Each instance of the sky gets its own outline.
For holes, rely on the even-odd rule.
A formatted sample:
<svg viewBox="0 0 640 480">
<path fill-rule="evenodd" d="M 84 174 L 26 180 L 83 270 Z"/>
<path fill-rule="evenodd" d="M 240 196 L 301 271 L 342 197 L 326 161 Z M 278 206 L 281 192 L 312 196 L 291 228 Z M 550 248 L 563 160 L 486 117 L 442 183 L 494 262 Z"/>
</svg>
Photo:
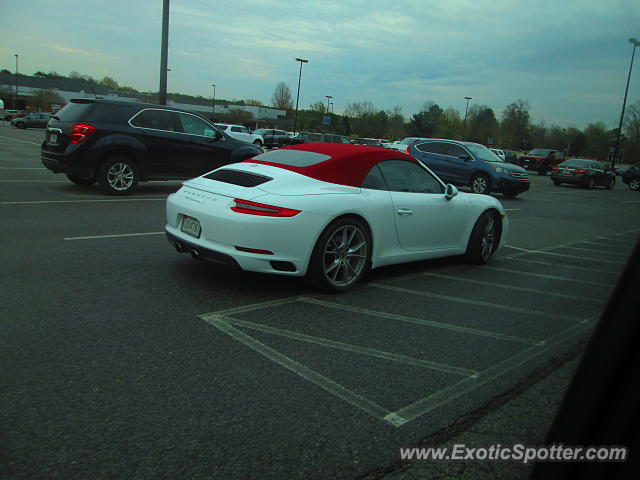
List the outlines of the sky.
<svg viewBox="0 0 640 480">
<path fill-rule="evenodd" d="M 618 124 L 633 47 L 627 39 L 640 36 L 640 0 L 547 0 L 529 1 L 507 0 L 349 0 L 295 1 L 273 0 L 170 0 L 168 91 L 211 97 L 216 83 L 216 98 L 270 100 L 277 82 L 288 83 L 295 101 L 300 64 L 294 58 L 308 59 L 302 70 L 300 109 L 332 95 L 336 114 L 342 112 L 348 102 L 371 101 L 376 108 L 388 110 L 398 105 L 407 119 L 426 101 L 434 101 L 443 108 L 452 106 L 464 115 L 465 96 L 472 97 L 470 103 L 490 106 L 499 118 L 504 107 L 520 98 L 529 101 L 532 121 L 580 127 L 602 120 L 610 129 Z M 162 0 L 0 0 L 0 14 L 4 21 L 0 31 L 0 67 L 15 71 L 15 53 L 19 54 L 19 72 L 54 71 L 67 75 L 73 70 L 97 78 L 110 76 L 119 83 L 145 91 L 158 91 L 159 80 Z M 640 58 L 636 58 L 627 104 L 640 101 Z"/>
</svg>

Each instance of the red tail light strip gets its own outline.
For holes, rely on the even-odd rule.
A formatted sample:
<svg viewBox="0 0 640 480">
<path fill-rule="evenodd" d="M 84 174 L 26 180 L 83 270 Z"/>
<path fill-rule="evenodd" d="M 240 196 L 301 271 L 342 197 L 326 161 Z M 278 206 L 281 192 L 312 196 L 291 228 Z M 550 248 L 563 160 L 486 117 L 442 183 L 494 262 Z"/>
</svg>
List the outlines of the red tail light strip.
<svg viewBox="0 0 640 480">
<path fill-rule="evenodd" d="M 74 143 L 78 144 L 83 142 L 96 130 L 94 126 L 86 124 L 75 124 L 72 128 L 71 139 L 71 143 Z"/>
<path fill-rule="evenodd" d="M 291 209 L 253 202 L 247 200 L 235 199 L 235 206 L 231 207 L 234 212 L 253 215 L 277 217 L 293 217 L 302 211 L 299 210 Z"/>
</svg>

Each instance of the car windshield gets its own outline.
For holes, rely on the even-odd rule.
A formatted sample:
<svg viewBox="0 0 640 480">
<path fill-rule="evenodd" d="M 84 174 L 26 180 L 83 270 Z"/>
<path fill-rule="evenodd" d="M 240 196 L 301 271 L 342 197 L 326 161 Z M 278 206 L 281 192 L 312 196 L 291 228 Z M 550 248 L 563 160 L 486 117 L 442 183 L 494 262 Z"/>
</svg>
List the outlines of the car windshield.
<svg viewBox="0 0 640 480">
<path fill-rule="evenodd" d="M 473 155 L 477 160 L 481 160 L 489 162 L 498 162 L 503 163 L 503 160 L 499 157 L 493 152 L 485 146 L 476 144 L 465 143 L 466 148 L 470 150 Z"/>
<path fill-rule="evenodd" d="M 538 156 L 547 156 L 550 151 L 551 150 L 541 149 L 535 149 L 528 152 L 527 151 L 527 155 Z"/>
</svg>

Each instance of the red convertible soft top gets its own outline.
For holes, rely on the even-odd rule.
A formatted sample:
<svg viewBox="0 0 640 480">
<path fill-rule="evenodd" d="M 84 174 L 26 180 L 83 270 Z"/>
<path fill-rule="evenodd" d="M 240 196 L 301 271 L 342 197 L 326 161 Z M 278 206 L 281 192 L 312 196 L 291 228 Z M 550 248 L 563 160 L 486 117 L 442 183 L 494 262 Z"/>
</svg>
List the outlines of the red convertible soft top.
<svg viewBox="0 0 640 480">
<path fill-rule="evenodd" d="M 371 168 L 378 163 L 385 160 L 396 159 L 419 163 L 416 159 L 409 155 L 393 150 L 362 145 L 323 143 L 307 143 L 289 146 L 268 152 L 244 161 L 246 162 L 269 165 L 289 170 L 321 181 L 348 186 L 359 187 Z"/>
</svg>

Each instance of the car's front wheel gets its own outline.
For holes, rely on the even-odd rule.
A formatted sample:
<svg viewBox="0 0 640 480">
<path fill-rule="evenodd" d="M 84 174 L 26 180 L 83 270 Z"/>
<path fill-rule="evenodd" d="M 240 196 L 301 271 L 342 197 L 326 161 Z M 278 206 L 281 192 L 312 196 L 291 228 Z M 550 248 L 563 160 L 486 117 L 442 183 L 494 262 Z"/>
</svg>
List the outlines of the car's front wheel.
<svg viewBox="0 0 640 480">
<path fill-rule="evenodd" d="M 499 236 L 498 219 L 496 214 L 491 212 L 485 212 L 477 221 L 472 231 L 468 244 L 466 255 L 467 261 L 474 264 L 481 265 L 485 264 L 498 245 L 499 241 Z"/>
<path fill-rule="evenodd" d="M 15 126 L 18 128 L 23 129 L 27 128 L 26 127 L 26 124 L 23 122 L 16 122 Z"/>
<path fill-rule="evenodd" d="M 136 188 L 139 180 L 139 176 L 137 167 L 133 161 L 127 157 L 121 156 L 115 156 L 107 159 L 100 168 L 97 178 L 100 187 L 107 193 L 113 195 L 127 195 L 133 192 Z"/>
<path fill-rule="evenodd" d="M 587 184 L 586 183 L 586 188 L 589 189 L 593 189 L 595 185 L 595 181 L 593 177 L 590 177 Z"/>
<path fill-rule="evenodd" d="M 556 186 L 559 186 L 563 183 L 557 180 L 553 180 L 553 184 Z"/>
<path fill-rule="evenodd" d="M 614 188 L 615 184 L 615 177 L 612 176 L 606 187 L 607 189 L 612 190 Z"/>
<path fill-rule="evenodd" d="M 262 147 L 263 144 L 262 143 L 259 139 L 257 139 L 252 143 L 255 145 L 259 147 Z"/>
<path fill-rule="evenodd" d="M 77 185 L 84 186 L 88 186 L 92 185 L 96 183 L 96 178 L 83 178 L 75 175 L 71 175 L 67 174 L 67 178 L 72 182 Z"/>
<path fill-rule="evenodd" d="M 629 181 L 629 186 L 630 190 L 635 191 L 636 191 L 640 190 L 640 178 L 634 178 Z"/>
<path fill-rule="evenodd" d="M 490 180 L 486 175 L 482 174 L 476 174 L 471 178 L 470 185 L 471 190 L 475 193 L 482 194 L 489 194 L 490 190 Z"/>
<path fill-rule="evenodd" d="M 334 292 L 344 292 L 354 287 L 369 270 L 371 258 L 371 237 L 368 229 L 362 221 L 352 217 L 343 217 L 333 222 L 323 231 L 315 245 L 311 258 L 307 274 L 307 278 L 315 287 Z"/>
</svg>

